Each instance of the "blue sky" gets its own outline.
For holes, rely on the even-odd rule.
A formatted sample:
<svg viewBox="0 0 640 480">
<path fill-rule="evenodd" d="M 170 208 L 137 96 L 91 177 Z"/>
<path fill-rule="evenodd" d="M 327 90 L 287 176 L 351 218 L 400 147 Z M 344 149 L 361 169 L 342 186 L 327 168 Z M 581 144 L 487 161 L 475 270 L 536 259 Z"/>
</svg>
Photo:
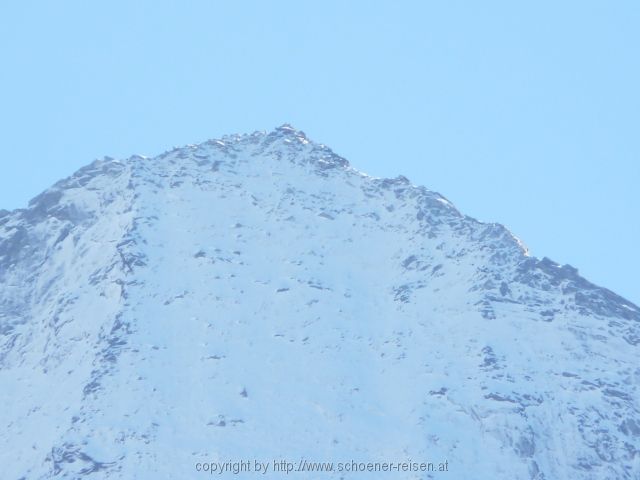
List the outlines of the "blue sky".
<svg viewBox="0 0 640 480">
<path fill-rule="evenodd" d="M 585 277 L 640 304 L 640 253 L 640 187 L 640 2 L 560 2 L 296 1 L 179 1 L 41 2 L 26 0 L 0 4 L 0 143 L 0 208 L 18 208 L 51 184 L 97 157 L 159 153 L 174 145 L 193 143 L 228 133 L 270 129 L 287 121 L 336 151 L 361 170 L 376 176 L 405 176 L 446 196 L 464 212 L 481 220 L 502 222 L 527 244 L 533 254 L 576 266 Z"/>
</svg>

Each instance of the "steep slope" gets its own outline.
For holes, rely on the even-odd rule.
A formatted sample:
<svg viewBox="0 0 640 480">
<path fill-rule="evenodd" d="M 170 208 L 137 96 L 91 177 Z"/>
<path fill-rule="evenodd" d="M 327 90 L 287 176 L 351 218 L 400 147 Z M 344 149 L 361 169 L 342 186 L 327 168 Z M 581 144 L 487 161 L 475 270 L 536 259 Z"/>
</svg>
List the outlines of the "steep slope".
<svg viewBox="0 0 640 480">
<path fill-rule="evenodd" d="M 367 478 L 584 479 L 640 479 L 640 354 L 640 309 L 625 300 L 582 279 L 574 268 L 528 257 L 522 244 L 500 225 L 480 223 L 459 213 L 445 198 L 404 179 L 373 179 L 353 169 L 344 159 L 287 125 L 268 133 L 232 136 L 170 151 L 156 157 L 96 161 L 34 199 L 27 209 L 0 214 L 0 405 L 0 462 L 8 478 L 201 478 L 195 463 L 249 460 L 290 461 L 377 462 L 448 462 L 448 473 L 359 473 Z M 346 473 L 304 473 L 299 478 L 339 478 Z M 270 470 L 267 479 L 283 476 Z"/>
</svg>

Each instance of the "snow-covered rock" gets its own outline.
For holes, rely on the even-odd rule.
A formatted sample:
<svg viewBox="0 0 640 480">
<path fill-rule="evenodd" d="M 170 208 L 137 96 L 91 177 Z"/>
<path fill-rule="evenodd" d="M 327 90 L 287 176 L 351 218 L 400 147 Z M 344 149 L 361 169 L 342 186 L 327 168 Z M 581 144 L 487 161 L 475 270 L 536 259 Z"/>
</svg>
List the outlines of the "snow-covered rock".
<svg viewBox="0 0 640 480">
<path fill-rule="evenodd" d="M 299 478 L 407 478 L 584 480 L 588 479 L 640 479 L 640 310 L 630 302 L 581 278 L 573 267 L 530 257 L 521 242 L 501 225 L 481 223 L 458 212 L 447 199 L 406 179 L 374 179 L 352 168 L 346 160 L 287 124 L 272 132 L 235 135 L 171 150 L 154 158 L 104 159 L 93 163 L 34 198 L 26 209 L 0 213 L 0 478 L 184 479 L 208 476 L 195 467 L 214 462 L 262 461 L 271 464 L 265 478 L 282 478 L 273 461 L 333 462 L 334 473 L 292 472 Z M 338 473 L 338 463 L 361 462 L 447 462 L 448 472 Z"/>
</svg>

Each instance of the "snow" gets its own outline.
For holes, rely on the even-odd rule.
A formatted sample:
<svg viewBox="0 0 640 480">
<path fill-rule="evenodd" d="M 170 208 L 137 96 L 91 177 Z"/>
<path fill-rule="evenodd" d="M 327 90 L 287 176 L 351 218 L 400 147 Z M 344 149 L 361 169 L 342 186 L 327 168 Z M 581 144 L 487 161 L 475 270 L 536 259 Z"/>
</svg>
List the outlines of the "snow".
<svg viewBox="0 0 640 480">
<path fill-rule="evenodd" d="M 433 477 L 488 479 L 637 479 L 640 471 L 639 313 L 629 302 L 587 282 L 570 267 L 528 257 L 523 244 L 500 225 L 480 223 L 459 213 L 446 199 L 405 179 L 376 179 L 357 171 L 335 153 L 286 124 L 274 131 L 231 136 L 173 150 L 149 159 L 106 160 L 94 163 L 37 197 L 29 208 L 0 217 L 0 403 L 0 463 L 7 478 L 201 478 L 196 462 L 255 460 L 446 462 L 450 471 Z M 340 474 L 306 474 L 299 478 L 340 478 Z M 405 473 L 397 478 L 432 478 L 424 473 Z M 264 478 L 283 477 L 269 471 Z"/>
</svg>

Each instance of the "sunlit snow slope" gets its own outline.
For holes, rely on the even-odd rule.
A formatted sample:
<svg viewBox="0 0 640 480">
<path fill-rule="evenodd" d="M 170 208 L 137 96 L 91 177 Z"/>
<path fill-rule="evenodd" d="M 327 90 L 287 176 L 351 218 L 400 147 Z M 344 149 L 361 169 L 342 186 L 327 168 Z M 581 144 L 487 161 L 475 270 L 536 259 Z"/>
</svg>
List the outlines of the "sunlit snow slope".
<svg viewBox="0 0 640 480">
<path fill-rule="evenodd" d="M 568 479 L 640 479 L 640 311 L 635 305 L 581 278 L 574 268 L 527 256 L 524 247 L 502 225 L 481 223 L 458 212 L 446 199 L 403 178 L 377 179 L 361 174 L 333 152 L 286 125 L 268 133 L 233 136 L 172 150 L 154 158 L 97 161 L 35 198 L 26 209 L 0 213 L 0 479 L 189 479 L 209 476 L 195 470 L 196 462 L 239 460 L 448 462 L 449 471 L 441 473 L 291 473 L 297 478 Z M 261 478 L 284 478 L 271 472 Z"/>
</svg>

